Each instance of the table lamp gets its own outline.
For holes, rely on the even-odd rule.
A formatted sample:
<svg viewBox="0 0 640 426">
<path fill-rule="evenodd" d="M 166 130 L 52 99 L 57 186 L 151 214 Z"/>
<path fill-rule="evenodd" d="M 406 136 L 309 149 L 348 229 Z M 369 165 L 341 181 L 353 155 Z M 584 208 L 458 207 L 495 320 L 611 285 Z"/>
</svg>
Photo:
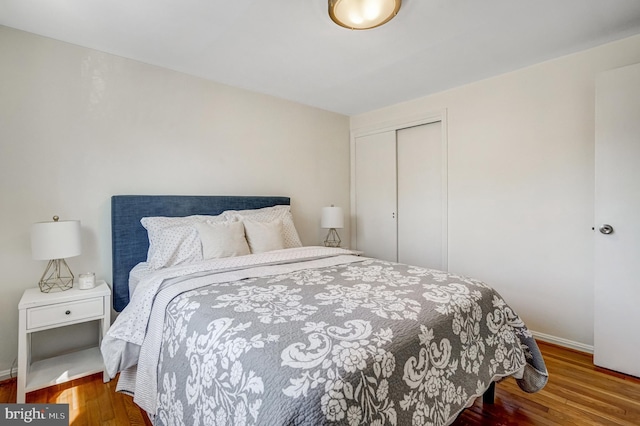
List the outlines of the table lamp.
<svg viewBox="0 0 640 426">
<path fill-rule="evenodd" d="M 81 254 L 81 240 L 80 221 L 75 220 L 59 221 L 59 216 L 53 216 L 53 222 L 41 222 L 33 224 L 31 228 L 31 247 L 33 260 L 50 260 L 39 282 L 40 291 L 47 293 L 56 288 L 63 291 L 73 288 L 74 276 L 64 258 L 77 256 Z"/>
<path fill-rule="evenodd" d="M 330 229 L 323 244 L 327 247 L 340 247 L 341 241 L 336 229 L 340 229 L 344 227 L 344 218 L 342 208 L 331 205 L 330 207 L 322 207 L 321 224 L 321 228 Z"/>
</svg>

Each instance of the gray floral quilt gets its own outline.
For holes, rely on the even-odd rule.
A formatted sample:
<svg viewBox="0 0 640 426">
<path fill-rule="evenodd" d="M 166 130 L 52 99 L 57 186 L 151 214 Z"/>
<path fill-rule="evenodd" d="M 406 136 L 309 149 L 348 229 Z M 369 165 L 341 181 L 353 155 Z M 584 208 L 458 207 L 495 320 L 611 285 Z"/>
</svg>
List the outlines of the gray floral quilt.
<svg viewBox="0 0 640 426">
<path fill-rule="evenodd" d="M 537 345 L 521 319 L 493 289 L 477 280 L 438 271 L 358 257 L 354 262 L 327 267 L 296 270 L 288 273 L 207 285 L 180 294 L 167 305 L 157 372 L 157 412 L 153 422 L 160 425 L 445 425 L 449 423 L 494 381 L 507 376 L 514 376 L 524 391 L 535 392 L 546 384 L 547 372 Z"/>
</svg>

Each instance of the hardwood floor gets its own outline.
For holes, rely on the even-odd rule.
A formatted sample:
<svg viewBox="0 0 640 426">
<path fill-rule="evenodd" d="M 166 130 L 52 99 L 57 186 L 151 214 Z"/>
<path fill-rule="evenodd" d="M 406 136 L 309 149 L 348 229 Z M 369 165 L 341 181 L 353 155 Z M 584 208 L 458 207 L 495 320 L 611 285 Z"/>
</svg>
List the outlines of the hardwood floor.
<svg viewBox="0 0 640 426">
<path fill-rule="evenodd" d="M 29 393 L 26 398 L 26 403 L 69 403 L 70 426 L 91 426 L 95 425 L 112 426 L 133 425 L 137 426 L 152 425 L 147 417 L 133 401 L 132 397 L 119 393 L 115 391 L 117 380 L 112 380 L 108 383 L 102 383 L 102 373 L 99 373 L 59 385 L 54 386 Z M 16 402 L 16 380 L 12 379 L 0 383 L 0 402 Z"/>
<path fill-rule="evenodd" d="M 635 426 L 640 425 L 640 379 L 597 367 L 593 365 L 593 356 L 542 342 L 538 342 L 549 372 L 549 381 L 542 391 L 532 394 L 523 393 L 513 378 L 497 383 L 495 405 L 483 405 L 481 399 L 476 400 L 473 406 L 463 412 L 453 425 L 516 425 L 520 426 L 539 425 L 616 425 Z"/>
<path fill-rule="evenodd" d="M 478 398 L 474 405 L 463 412 L 455 422 L 454 426 L 479 425 L 504 426 L 509 425 L 527 426 L 532 425 L 616 425 L 635 426 L 640 425 L 640 379 L 596 367 L 592 363 L 591 355 L 540 342 L 540 346 L 550 374 L 549 382 L 543 390 L 534 394 L 527 394 L 520 390 L 513 379 L 508 379 L 496 385 L 496 396 L 494 405 L 483 405 L 482 398 Z M 102 375 L 98 374 L 27 394 L 27 402 L 38 403 L 70 403 L 70 425 L 149 425 L 148 419 L 132 401 L 131 397 L 115 392 L 116 380 L 103 385 Z M 15 401 L 16 383 L 14 379 L 0 383 L 0 403 Z"/>
</svg>

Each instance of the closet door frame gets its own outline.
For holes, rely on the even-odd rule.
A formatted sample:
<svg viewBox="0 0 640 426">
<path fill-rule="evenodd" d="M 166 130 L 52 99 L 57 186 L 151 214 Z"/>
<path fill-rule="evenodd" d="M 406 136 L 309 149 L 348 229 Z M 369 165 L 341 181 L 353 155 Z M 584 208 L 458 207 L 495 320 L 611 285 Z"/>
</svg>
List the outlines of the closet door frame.
<svg viewBox="0 0 640 426">
<path fill-rule="evenodd" d="M 441 123 L 442 181 L 442 254 L 443 269 L 448 271 L 448 155 L 447 110 L 443 109 L 434 112 L 423 114 L 418 116 L 401 118 L 390 120 L 351 130 L 350 135 L 350 207 L 351 215 L 350 219 L 351 239 L 351 247 L 357 247 L 357 225 L 356 220 L 357 216 L 356 197 L 356 138 L 391 131 L 396 131 L 407 128 L 439 122 Z"/>
</svg>

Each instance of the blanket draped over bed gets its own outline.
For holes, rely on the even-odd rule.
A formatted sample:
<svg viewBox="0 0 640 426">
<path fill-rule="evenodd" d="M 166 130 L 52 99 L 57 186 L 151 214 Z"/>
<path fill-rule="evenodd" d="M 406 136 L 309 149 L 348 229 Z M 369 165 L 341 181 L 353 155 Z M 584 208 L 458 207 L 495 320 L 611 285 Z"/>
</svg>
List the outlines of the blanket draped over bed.
<svg viewBox="0 0 640 426">
<path fill-rule="evenodd" d="M 107 367 L 112 376 L 121 371 L 119 389 L 134 394 L 135 401 L 152 415 L 155 424 L 188 425 L 410 425 L 447 425 L 495 380 L 514 375 L 523 391 L 534 392 L 546 385 L 547 371 L 536 343 L 522 321 L 496 291 L 480 281 L 439 271 L 355 256 L 344 250 L 306 247 L 248 256 L 163 271 L 140 282 L 129 304 L 114 323 L 102 347 Z"/>
</svg>

